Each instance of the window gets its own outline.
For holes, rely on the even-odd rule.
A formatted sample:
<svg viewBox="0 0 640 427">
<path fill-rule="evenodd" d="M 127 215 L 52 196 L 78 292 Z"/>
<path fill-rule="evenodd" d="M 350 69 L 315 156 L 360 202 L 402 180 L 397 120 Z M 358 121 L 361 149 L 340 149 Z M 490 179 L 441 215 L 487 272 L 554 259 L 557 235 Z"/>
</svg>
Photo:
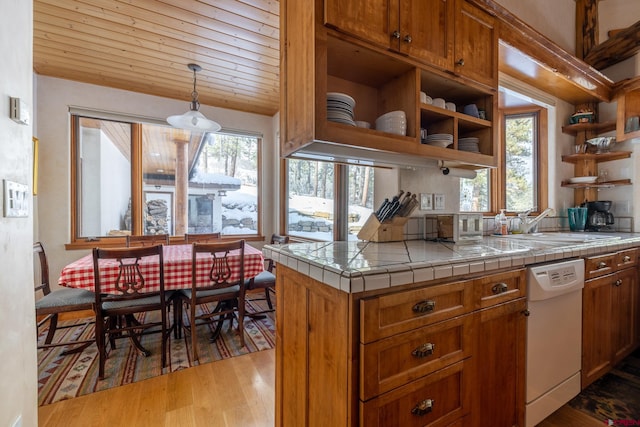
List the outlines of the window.
<svg viewBox="0 0 640 427">
<path fill-rule="evenodd" d="M 288 160 L 288 181 L 287 186 L 288 190 L 287 207 L 287 234 L 300 237 L 328 241 L 333 240 L 334 210 L 334 167 L 332 163 L 318 161 L 296 160 Z"/>
<path fill-rule="evenodd" d="M 472 179 L 464 178 L 460 178 L 460 210 L 468 212 L 488 212 L 490 209 L 490 196 L 489 192 L 490 186 L 490 174 L 488 169 L 478 170 L 476 177 Z"/>
<path fill-rule="evenodd" d="M 538 112 L 527 112 L 518 114 L 505 114 L 504 119 L 505 167 L 505 178 L 504 197 L 506 210 L 511 212 L 524 211 L 538 206 L 537 187 L 537 173 L 538 153 L 537 146 Z"/>
<path fill-rule="evenodd" d="M 541 107 L 531 106 L 500 110 L 500 139 L 501 163 L 500 168 L 479 170 L 475 179 L 460 179 L 460 210 L 474 212 L 497 212 L 503 208 L 508 212 L 517 212 L 529 210 L 542 211 L 547 205 L 547 164 L 545 160 L 547 135 L 547 110 Z"/>
<path fill-rule="evenodd" d="M 373 169 L 367 166 L 334 164 L 326 162 L 294 159 L 287 160 L 287 214 L 286 223 L 287 233 L 293 236 L 323 241 L 356 239 L 359 230 L 373 211 Z M 335 221 L 335 218 L 347 217 L 347 222 Z M 339 214 L 343 212 L 347 215 Z"/>
<path fill-rule="evenodd" d="M 258 165 L 261 139 L 257 136 L 226 133 L 202 133 L 185 131 L 158 124 L 99 119 L 74 115 L 73 149 L 74 178 L 72 184 L 75 205 L 72 232 L 74 241 L 95 237 L 152 234 L 182 235 L 186 233 L 220 232 L 224 235 L 256 235 L 260 234 L 258 193 L 259 183 Z"/>
<path fill-rule="evenodd" d="M 360 230 L 373 211 L 374 195 L 374 171 L 372 167 L 364 166 L 348 165 L 348 240 L 357 240 L 357 235 Z"/>
</svg>

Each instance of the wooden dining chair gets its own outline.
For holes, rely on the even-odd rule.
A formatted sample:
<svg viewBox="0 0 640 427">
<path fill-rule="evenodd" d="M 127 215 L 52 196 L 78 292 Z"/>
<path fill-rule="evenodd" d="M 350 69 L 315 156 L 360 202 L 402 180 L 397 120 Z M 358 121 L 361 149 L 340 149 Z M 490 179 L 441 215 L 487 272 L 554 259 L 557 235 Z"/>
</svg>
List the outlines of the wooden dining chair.
<svg viewBox="0 0 640 427">
<path fill-rule="evenodd" d="M 155 235 L 126 235 L 126 247 L 143 246 L 141 247 L 158 245 L 160 244 L 169 245 L 170 242 L 168 234 L 159 234 Z"/>
<path fill-rule="evenodd" d="M 35 242 L 33 246 L 34 257 L 37 256 L 36 271 L 38 277 L 34 277 L 34 287 L 36 296 L 35 311 L 38 329 L 49 321 L 49 327 L 44 344 L 39 344 L 36 348 L 41 349 L 62 346 L 71 346 L 72 348 L 63 352 L 62 355 L 79 352 L 96 341 L 93 339 L 52 342 L 55 334 L 56 330 L 80 326 L 77 324 L 58 326 L 58 314 L 84 310 L 93 310 L 95 299 L 95 293 L 83 289 L 63 288 L 56 290 L 51 290 L 47 257 L 42 242 Z M 83 330 L 92 326 L 93 320 L 84 323 Z"/>
<path fill-rule="evenodd" d="M 265 313 L 273 311 L 273 305 L 271 299 L 270 293 L 275 293 L 276 276 L 275 275 L 275 264 L 273 259 L 267 258 L 265 260 L 265 270 L 254 277 L 246 281 L 246 289 L 247 291 L 259 289 L 264 289 L 264 298 L 254 298 L 254 300 L 266 300 L 269 309 L 256 312 L 247 313 L 247 316 L 255 317 Z M 273 245 L 278 244 L 287 244 L 290 237 L 276 234 L 272 234 L 270 243 Z"/>
<path fill-rule="evenodd" d="M 106 345 L 108 340 L 115 349 L 115 338 L 128 337 L 141 354 L 147 356 L 151 353 L 141 345 L 139 338 L 150 333 L 161 332 L 161 359 L 162 369 L 167 365 L 167 343 L 170 333 L 167 310 L 172 293 L 165 291 L 163 250 L 162 244 L 148 247 L 105 249 L 93 248 L 93 265 L 95 286 L 96 328 L 96 341 L 99 353 L 99 378 L 103 379 L 107 352 Z M 155 258 L 154 264 L 158 269 L 141 268 L 141 259 L 149 257 Z M 115 283 L 107 289 L 106 281 L 115 277 Z M 140 313 L 146 313 L 144 321 L 133 316 Z M 157 311 L 159 320 L 149 314 Z"/>
<path fill-rule="evenodd" d="M 222 233 L 217 232 L 215 233 L 209 233 L 191 234 L 185 233 L 185 239 L 186 243 L 214 243 L 219 241 Z"/>
<path fill-rule="evenodd" d="M 237 315 L 241 347 L 245 345 L 243 324 L 244 318 L 244 240 L 233 241 L 214 243 L 192 243 L 192 265 L 191 288 L 181 290 L 178 295 L 181 303 L 176 306 L 178 313 L 179 324 L 185 332 L 185 341 L 188 334 L 191 338 L 192 356 L 193 361 L 198 360 L 197 327 L 203 324 L 207 324 L 216 327 L 209 341 L 214 341 L 220 332 L 224 320 L 229 317 L 232 329 L 233 316 Z M 231 260 L 230 253 L 238 250 L 238 256 Z M 198 276 L 198 271 L 206 270 L 206 277 Z M 187 313 L 188 323 L 183 322 L 183 312 Z M 207 304 L 207 308 L 198 311 L 196 307 Z M 205 266 L 197 264 L 199 260 L 202 264 L 203 257 L 207 260 Z M 217 304 L 213 308 L 209 305 L 213 303 Z M 234 276 L 238 276 L 235 280 L 230 280 Z"/>
</svg>

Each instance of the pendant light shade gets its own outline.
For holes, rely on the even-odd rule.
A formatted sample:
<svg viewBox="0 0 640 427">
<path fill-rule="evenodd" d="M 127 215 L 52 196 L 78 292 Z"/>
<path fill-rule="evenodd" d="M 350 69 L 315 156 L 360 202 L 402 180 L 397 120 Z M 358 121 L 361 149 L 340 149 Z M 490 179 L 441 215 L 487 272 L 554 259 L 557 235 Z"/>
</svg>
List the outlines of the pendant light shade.
<svg viewBox="0 0 640 427">
<path fill-rule="evenodd" d="M 181 115 L 174 115 L 167 118 L 167 122 L 174 127 L 188 130 L 206 132 L 215 132 L 220 130 L 221 128 L 220 124 L 212 120 L 207 119 L 199 110 L 200 104 L 198 100 L 198 94 L 196 90 L 196 73 L 202 69 L 198 64 L 188 64 L 188 68 L 193 71 L 193 83 L 192 100 L 190 104 L 190 110 Z"/>
</svg>

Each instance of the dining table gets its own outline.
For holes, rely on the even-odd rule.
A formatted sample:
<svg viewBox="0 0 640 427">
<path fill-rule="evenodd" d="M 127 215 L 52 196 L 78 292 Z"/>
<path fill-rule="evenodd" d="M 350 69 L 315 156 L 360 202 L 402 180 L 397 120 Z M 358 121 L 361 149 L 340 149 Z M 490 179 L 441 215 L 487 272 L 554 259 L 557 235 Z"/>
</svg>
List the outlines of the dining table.
<svg viewBox="0 0 640 427">
<path fill-rule="evenodd" d="M 163 254 L 165 291 L 191 288 L 192 262 L 192 245 L 183 244 L 181 245 L 163 245 Z M 95 290 L 92 254 L 88 254 L 63 267 L 57 284 L 65 287 L 85 289 L 91 291 Z M 249 280 L 264 270 L 264 257 L 262 251 L 245 243 L 244 256 L 244 281 Z M 117 260 L 100 260 L 101 280 L 102 293 L 116 293 L 115 283 L 119 270 L 119 264 Z M 159 291 L 159 265 L 157 257 L 146 257 L 139 260 L 140 271 L 146 278 L 148 291 Z M 199 279 L 206 280 L 209 272 L 210 264 L 207 260 L 212 255 L 204 253 L 198 255 L 196 261 L 196 274 Z M 231 251 L 228 258 L 231 275 L 228 281 L 235 281 L 239 279 L 241 265 L 239 251 Z"/>
</svg>

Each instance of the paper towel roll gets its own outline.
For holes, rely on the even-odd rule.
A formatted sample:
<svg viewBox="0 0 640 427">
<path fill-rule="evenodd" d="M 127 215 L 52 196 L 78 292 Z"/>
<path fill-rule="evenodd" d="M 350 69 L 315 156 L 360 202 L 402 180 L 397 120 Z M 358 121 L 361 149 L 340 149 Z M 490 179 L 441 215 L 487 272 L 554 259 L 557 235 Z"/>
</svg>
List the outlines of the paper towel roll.
<svg viewBox="0 0 640 427">
<path fill-rule="evenodd" d="M 441 169 L 444 175 L 448 176 L 472 179 L 476 178 L 477 174 L 475 170 L 471 170 L 459 168 L 450 168 L 446 167 Z"/>
</svg>

